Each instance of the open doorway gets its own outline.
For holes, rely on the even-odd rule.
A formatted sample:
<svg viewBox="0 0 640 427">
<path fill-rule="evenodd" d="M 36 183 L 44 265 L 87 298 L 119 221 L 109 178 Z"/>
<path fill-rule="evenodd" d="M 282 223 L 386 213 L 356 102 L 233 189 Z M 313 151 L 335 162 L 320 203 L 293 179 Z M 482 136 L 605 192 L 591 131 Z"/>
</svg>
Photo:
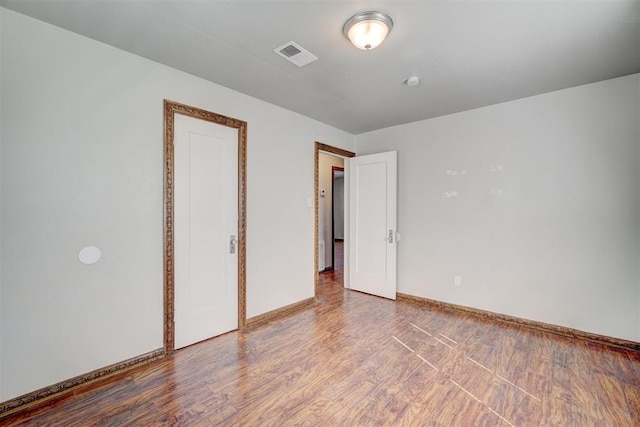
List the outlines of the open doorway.
<svg viewBox="0 0 640 427">
<path fill-rule="evenodd" d="M 344 159 L 336 156 L 325 153 L 319 153 L 319 190 L 317 199 L 319 220 L 318 239 L 319 258 L 318 263 L 318 269 L 320 272 L 333 270 L 335 266 L 334 258 L 335 254 L 335 234 L 336 226 L 344 228 L 344 219 L 340 225 L 336 223 L 340 220 L 336 217 L 335 210 L 335 184 L 336 172 L 341 171 L 344 177 Z"/>
<path fill-rule="evenodd" d="M 332 214 L 332 234 L 331 238 L 332 246 L 332 261 L 333 269 L 343 273 L 344 259 L 344 236 L 345 224 L 344 205 L 345 207 L 344 199 L 345 195 L 344 190 L 344 167 L 332 166 L 332 175 L 331 179 L 332 189 L 332 204 L 331 208 Z"/>
<path fill-rule="evenodd" d="M 315 296 L 318 297 L 320 283 L 338 283 L 344 287 L 344 248 L 349 243 L 345 241 L 345 217 L 344 213 L 345 177 L 344 167 L 346 158 L 355 157 L 354 153 L 316 142 L 315 147 L 315 193 L 316 197 L 315 210 Z"/>
<path fill-rule="evenodd" d="M 401 238 L 396 228 L 397 208 L 397 151 L 370 154 L 357 157 L 351 152 L 316 142 L 314 159 L 315 167 L 314 249 L 315 291 L 315 298 L 320 299 L 320 271 L 326 269 L 326 243 L 323 251 L 325 258 L 320 267 L 320 247 L 319 219 L 321 195 L 327 196 L 326 187 L 323 194 L 320 182 L 320 162 L 321 154 L 342 158 L 344 167 L 344 202 L 345 202 L 343 274 L 339 282 L 330 280 L 329 284 L 375 295 L 394 300 L 397 293 L 397 241 Z M 380 234 L 386 236 L 382 240 Z"/>
</svg>

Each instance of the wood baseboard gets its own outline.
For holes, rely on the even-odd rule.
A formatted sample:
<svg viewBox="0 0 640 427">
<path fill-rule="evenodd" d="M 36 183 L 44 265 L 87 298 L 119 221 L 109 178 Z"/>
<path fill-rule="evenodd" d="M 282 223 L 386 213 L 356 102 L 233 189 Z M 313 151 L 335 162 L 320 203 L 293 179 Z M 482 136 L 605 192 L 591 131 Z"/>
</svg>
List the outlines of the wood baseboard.
<svg viewBox="0 0 640 427">
<path fill-rule="evenodd" d="M 287 316 L 304 308 L 314 303 L 317 300 L 313 297 L 288 305 L 272 311 L 267 312 L 257 316 L 247 319 L 245 327 L 253 327 L 264 324 L 271 321 Z"/>
<path fill-rule="evenodd" d="M 164 349 L 158 349 L 130 359 L 74 377 L 70 379 L 51 385 L 4 402 L 0 402 L 0 420 L 5 417 L 19 412 L 36 410 L 48 405 L 53 401 L 57 401 L 72 397 L 78 393 L 102 384 L 107 381 L 111 381 L 115 378 L 125 375 L 133 369 L 149 363 L 164 356 Z"/>
<path fill-rule="evenodd" d="M 628 350 L 640 353 L 640 343 L 633 341 L 595 334 L 557 325 L 537 321 L 529 320 L 517 317 L 459 305 L 434 300 L 401 293 L 397 293 L 397 299 L 414 302 L 423 305 L 476 315 L 483 318 L 515 324 L 531 329 L 546 332 L 553 333 L 562 336 L 582 340 L 601 345 Z"/>
</svg>

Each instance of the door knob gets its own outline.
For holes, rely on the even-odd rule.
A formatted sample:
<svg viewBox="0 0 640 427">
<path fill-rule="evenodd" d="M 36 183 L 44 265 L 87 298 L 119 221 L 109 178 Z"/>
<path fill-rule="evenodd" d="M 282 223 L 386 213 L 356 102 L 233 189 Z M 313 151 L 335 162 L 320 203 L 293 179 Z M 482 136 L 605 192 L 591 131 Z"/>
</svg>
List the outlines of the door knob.
<svg viewBox="0 0 640 427">
<path fill-rule="evenodd" d="M 230 238 L 230 254 L 235 254 L 236 252 L 236 247 L 238 243 L 238 242 L 235 235 L 231 235 Z"/>
</svg>

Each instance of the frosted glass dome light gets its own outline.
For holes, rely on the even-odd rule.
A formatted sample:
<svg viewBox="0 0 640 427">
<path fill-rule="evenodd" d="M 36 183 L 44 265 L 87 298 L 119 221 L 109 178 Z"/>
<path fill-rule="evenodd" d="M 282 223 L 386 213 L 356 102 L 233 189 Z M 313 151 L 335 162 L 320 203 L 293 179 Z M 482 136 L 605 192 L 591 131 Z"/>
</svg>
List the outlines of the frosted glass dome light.
<svg viewBox="0 0 640 427">
<path fill-rule="evenodd" d="M 351 42 L 356 47 L 363 50 L 371 50 L 378 46 L 382 43 L 393 27 L 393 21 L 389 16 L 381 12 L 367 11 L 352 16 L 345 24 L 343 28 L 343 33 Z"/>
</svg>

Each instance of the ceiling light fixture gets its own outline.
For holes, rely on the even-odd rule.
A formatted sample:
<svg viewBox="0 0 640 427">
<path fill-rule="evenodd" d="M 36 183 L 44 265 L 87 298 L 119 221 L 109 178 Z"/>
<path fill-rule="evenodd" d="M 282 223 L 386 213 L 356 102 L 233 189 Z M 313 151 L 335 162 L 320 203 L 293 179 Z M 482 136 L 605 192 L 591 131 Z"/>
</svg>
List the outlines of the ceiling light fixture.
<svg viewBox="0 0 640 427">
<path fill-rule="evenodd" d="M 393 27 L 393 21 L 389 16 L 380 12 L 369 11 L 359 13 L 353 16 L 344 24 L 343 33 L 351 42 L 356 47 L 363 50 L 371 50 L 378 46 L 382 43 Z"/>
</svg>

